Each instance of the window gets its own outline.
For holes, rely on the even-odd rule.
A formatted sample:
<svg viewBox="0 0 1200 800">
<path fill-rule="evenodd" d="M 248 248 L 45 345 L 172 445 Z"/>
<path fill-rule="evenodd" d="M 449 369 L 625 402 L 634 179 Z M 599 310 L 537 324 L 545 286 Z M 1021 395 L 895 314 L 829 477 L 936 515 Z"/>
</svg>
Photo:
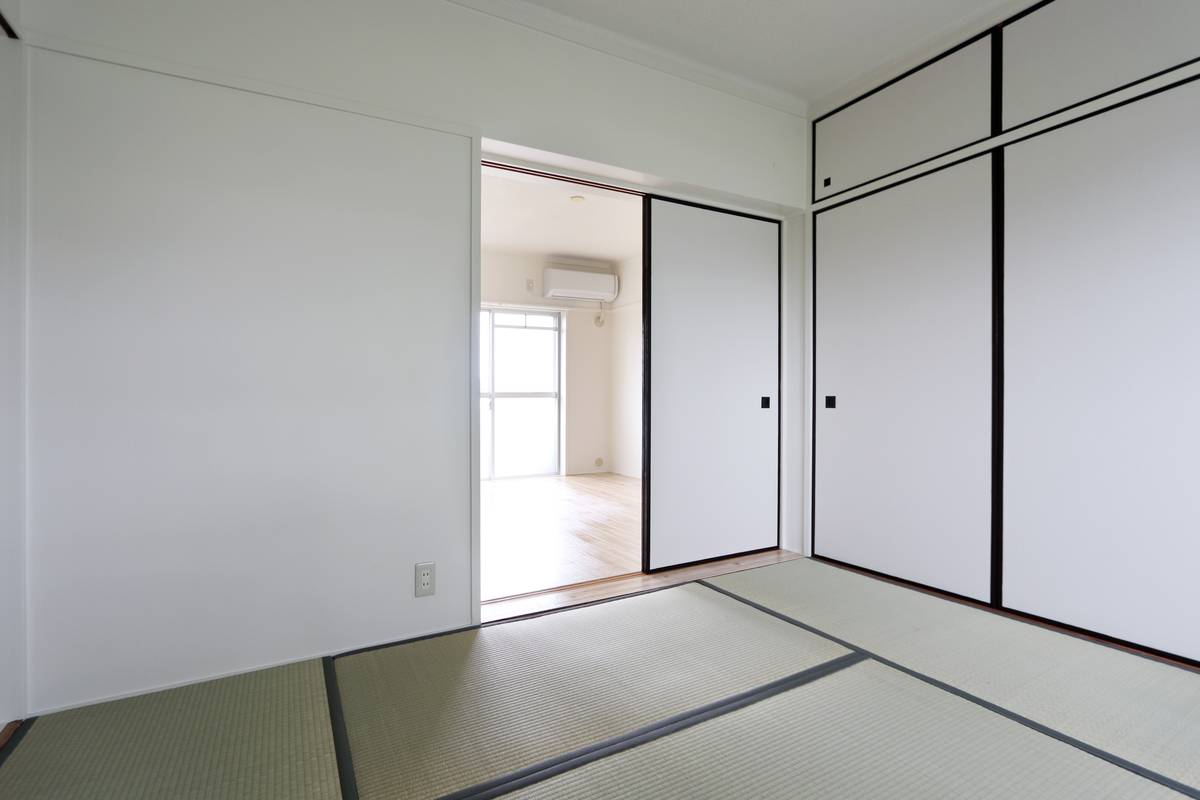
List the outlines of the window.
<svg viewBox="0 0 1200 800">
<path fill-rule="evenodd" d="M 557 474 L 559 470 L 559 417 L 560 413 L 559 370 L 560 315 L 556 313 L 483 309 L 480 316 L 481 456 L 481 475 L 483 479 Z"/>
</svg>

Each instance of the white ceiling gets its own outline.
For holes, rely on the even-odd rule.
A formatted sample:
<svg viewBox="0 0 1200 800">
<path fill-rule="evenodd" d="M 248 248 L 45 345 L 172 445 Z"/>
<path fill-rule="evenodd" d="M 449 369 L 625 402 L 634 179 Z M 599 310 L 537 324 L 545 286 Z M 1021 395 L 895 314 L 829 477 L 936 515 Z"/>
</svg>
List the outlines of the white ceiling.
<svg viewBox="0 0 1200 800">
<path fill-rule="evenodd" d="M 999 10 L 1013 10 L 1034 0 L 877 0 L 451 0 L 491 14 L 796 113 L 803 113 L 804 105 L 825 98 L 874 70 L 905 58 L 943 37 L 978 23 L 996 21 Z"/>
<path fill-rule="evenodd" d="M 642 245 L 641 218 L 642 201 L 638 196 L 486 167 L 482 173 L 481 198 L 481 249 L 546 257 L 617 261 L 640 254 Z M 572 202 L 571 196 L 583 196 L 583 202 Z"/>
</svg>

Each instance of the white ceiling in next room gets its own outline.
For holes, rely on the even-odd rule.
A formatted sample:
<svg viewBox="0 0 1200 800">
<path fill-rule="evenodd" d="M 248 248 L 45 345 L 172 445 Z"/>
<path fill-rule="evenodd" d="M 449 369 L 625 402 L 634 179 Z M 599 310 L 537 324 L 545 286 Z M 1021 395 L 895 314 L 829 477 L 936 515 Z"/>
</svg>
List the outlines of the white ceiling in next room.
<svg viewBox="0 0 1200 800">
<path fill-rule="evenodd" d="M 483 250 L 569 259 L 583 259 L 615 262 L 639 255 L 642 247 L 641 234 L 642 199 L 638 196 L 484 166 L 482 175 L 481 246 Z"/>
</svg>

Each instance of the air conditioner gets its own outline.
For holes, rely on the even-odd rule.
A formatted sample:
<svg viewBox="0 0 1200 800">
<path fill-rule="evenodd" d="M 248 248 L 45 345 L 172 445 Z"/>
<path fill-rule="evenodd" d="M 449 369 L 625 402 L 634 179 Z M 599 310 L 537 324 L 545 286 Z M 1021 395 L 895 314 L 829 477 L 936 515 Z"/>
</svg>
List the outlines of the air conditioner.
<svg viewBox="0 0 1200 800">
<path fill-rule="evenodd" d="M 585 300 L 608 302 L 614 301 L 618 294 L 618 278 L 615 274 L 551 267 L 546 267 L 543 274 L 543 293 L 545 298 Z"/>
</svg>

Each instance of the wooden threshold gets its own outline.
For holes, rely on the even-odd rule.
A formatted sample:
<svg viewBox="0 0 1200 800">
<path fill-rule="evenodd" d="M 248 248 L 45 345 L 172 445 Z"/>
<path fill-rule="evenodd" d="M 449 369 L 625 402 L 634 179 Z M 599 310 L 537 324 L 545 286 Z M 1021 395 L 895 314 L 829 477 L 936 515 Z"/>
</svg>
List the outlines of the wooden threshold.
<svg viewBox="0 0 1200 800">
<path fill-rule="evenodd" d="M 15 720 L 4 725 L 3 729 L 0 729 L 0 750 L 4 747 L 15 733 L 21 723 L 21 720 Z"/>
<path fill-rule="evenodd" d="M 652 574 L 634 573 L 590 581 L 558 588 L 486 601 L 481 604 L 481 622 L 488 622 L 573 605 L 616 597 L 641 591 L 685 583 L 701 579 L 801 558 L 801 554 L 781 549 L 767 551 L 663 571 Z"/>
</svg>

